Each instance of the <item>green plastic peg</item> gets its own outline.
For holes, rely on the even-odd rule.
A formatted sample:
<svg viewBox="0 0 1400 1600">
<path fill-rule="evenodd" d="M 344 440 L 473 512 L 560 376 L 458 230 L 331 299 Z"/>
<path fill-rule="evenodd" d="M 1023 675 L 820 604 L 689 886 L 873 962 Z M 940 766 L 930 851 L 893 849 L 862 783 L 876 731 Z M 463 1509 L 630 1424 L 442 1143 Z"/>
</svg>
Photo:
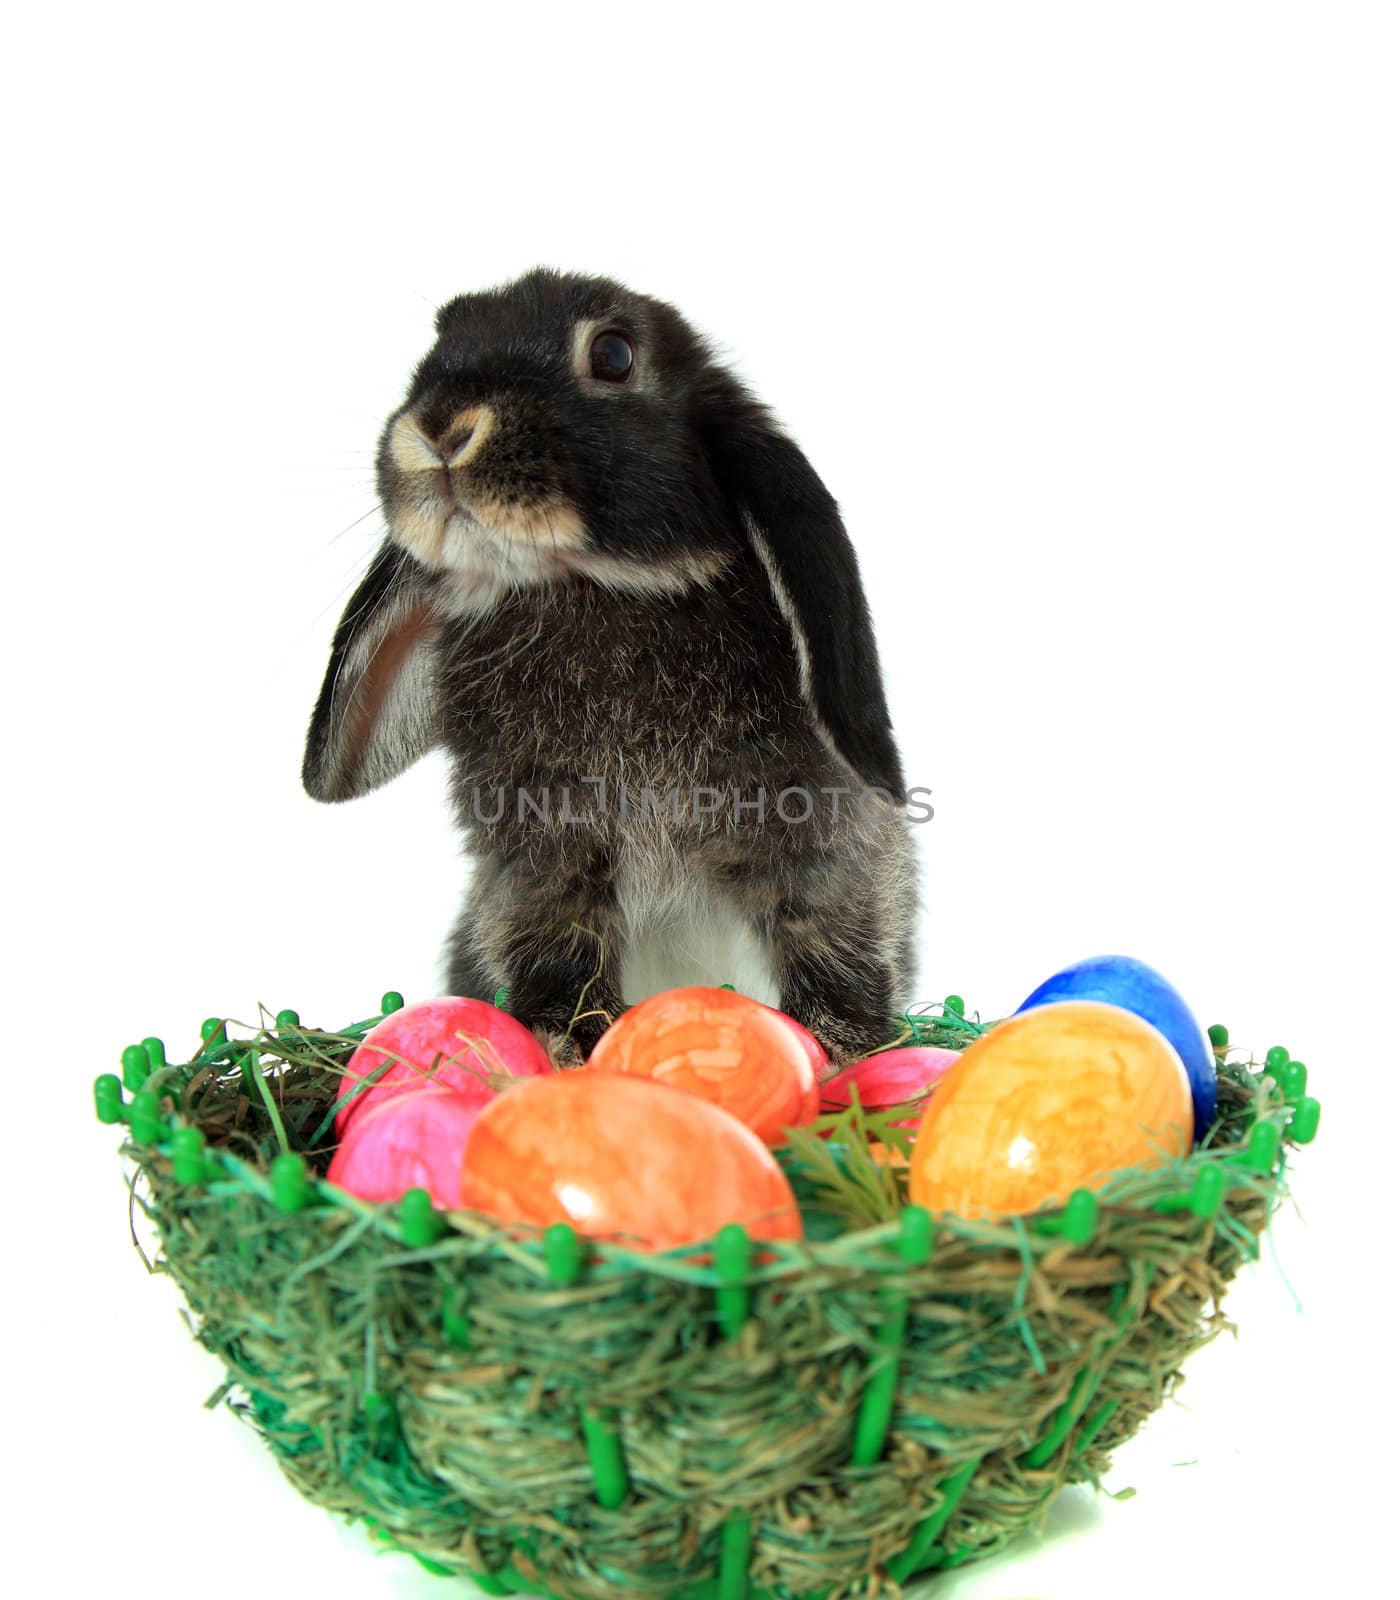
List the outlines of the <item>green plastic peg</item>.
<svg viewBox="0 0 1400 1600">
<path fill-rule="evenodd" d="M 456 1569 L 423 1555 L 419 1552 L 408 1550 L 396 1543 L 392 1535 L 368 1516 L 364 1521 L 369 1537 L 397 1553 L 410 1556 L 426 1571 L 436 1576 L 451 1577 L 456 1575 Z M 484 1577 L 474 1577 L 474 1581 L 489 1594 L 504 1594 L 514 1592 L 503 1587 L 490 1587 L 494 1580 Z"/>
<path fill-rule="evenodd" d="M 716 1306 L 721 1329 L 725 1338 L 736 1338 L 742 1331 L 749 1317 L 750 1293 L 747 1283 L 752 1251 L 751 1241 L 741 1223 L 729 1223 L 720 1230 L 715 1240 L 715 1267 L 721 1283 L 716 1292 Z"/>
<path fill-rule="evenodd" d="M 567 1223 L 555 1223 L 547 1229 L 544 1236 L 544 1247 L 546 1268 L 551 1281 L 560 1286 L 567 1286 L 576 1281 L 585 1265 L 583 1247 L 575 1230 Z"/>
<path fill-rule="evenodd" d="M 509 999 L 509 990 L 504 987 L 500 987 L 495 992 L 493 1003 L 497 1009 L 506 1009 Z"/>
<path fill-rule="evenodd" d="M 127 1090 L 134 1092 L 142 1088 L 151 1072 L 151 1063 L 145 1045 L 136 1044 L 129 1046 L 123 1051 L 121 1059 L 122 1069 L 122 1079 Z"/>
<path fill-rule="evenodd" d="M 945 1012 L 950 1012 L 961 1018 L 965 1015 L 965 1003 L 964 998 L 956 994 L 950 994 L 944 999 L 943 1006 Z"/>
<path fill-rule="evenodd" d="M 196 1185 L 204 1182 L 207 1175 L 207 1167 L 205 1159 L 205 1139 L 201 1130 L 193 1126 L 181 1126 L 174 1131 L 171 1138 L 172 1165 L 176 1181 L 185 1185 Z"/>
<path fill-rule="evenodd" d="M 1226 1025 L 1216 1023 L 1209 1026 L 1207 1032 L 1213 1050 L 1218 1052 L 1225 1049 L 1229 1043 L 1229 1034 Z"/>
<path fill-rule="evenodd" d="M 504 1582 L 498 1575 L 482 1572 L 471 1572 L 467 1574 L 469 1581 L 486 1594 L 494 1596 L 512 1596 L 518 1592 L 516 1584 Z"/>
<path fill-rule="evenodd" d="M 1306 1091 L 1308 1074 L 1306 1066 L 1301 1061 L 1291 1060 L 1284 1065 L 1276 1076 L 1279 1086 L 1287 1100 L 1296 1102 Z"/>
<path fill-rule="evenodd" d="M 396 1404 L 390 1397 L 370 1390 L 363 1395 L 362 1407 L 371 1437 L 378 1442 L 392 1439 L 399 1432 L 399 1422 Z"/>
<path fill-rule="evenodd" d="M 132 1139 L 141 1144 L 150 1144 L 158 1141 L 164 1129 L 157 1096 L 153 1091 L 143 1088 L 134 1095 L 130 1105 L 129 1122 Z"/>
<path fill-rule="evenodd" d="M 1261 1175 L 1272 1173 L 1278 1154 L 1280 1141 L 1280 1130 L 1274 1123 L 1261 1121 L 1255 1123 L 1251 1129 L 1242 1163 L 1250 1170 Z"/>
<path fill-rule="evenodd" d="M 403 1009 L 405 1004 L 403 995 L 396 991 L 387 991 L 381 998 L 381 1010 L 385 1016 Z"/>
<path fill-rule="evenodd" d="M 1086 1420 L 1084 1426 L 1075 1442 L 1073 1454 L 1078 1457 L 1086 1453 L 1096 1438 L 1116 1411 L 1118 1402 L 1114 1401 L 1105 1401 Z"/>
<path fill-rule="evenodd" d="M 275 1024 L 279 1032 L 300 1028 L 300 1018 L 297 1010 L 288 1008 L 278 1012 Z"/>
<path fill-rule="evenodd" d="M 417 1186 L 404 1192 L 399 1203 L 400 1232 L 404 1243 L 411 1248 L 421 1248 L 431 1245 L 443 1233 L 446 1225 L 442 1217 L 435 1211 L 429 1191 Z"/>
<path fill-rule="evenodd" d="M 910 1544 L 904 1552 L 886 1563 L 888 1574 L 901 1584 L 914 1573 L 931 1564 L 930 1552 L 958 1506 L 981 1463 L 981 1457 L 964 1464 L 939 1486 L 940 1502 L 937 1509 L 918 1524 Z"/>
<path fill-rule="evenodd" d="M 598 1502 L 604 1509 L 614 1509 L 621 1505 L 630 1491 L 630 1482 L 614 1411 L 584 1405 L 580 1409 L 580 1424 Z M 566 1223 L 555 1223 L 544 1234 L 544 1250 L 547 1273 L 554 1284 L 567 1287 L 579 1278 L 586 1261 L 585 1247 L 574 1229 Z"/>
<path fill-rule="evenodd" d="M 1265 1071 L 1276 1072 L 1286 1064 L 1290 1058 L 1290 1053 L 1287 1048 L 1280 1045 L 1276 1045 L 1268 1050 L 1265 1057 Z"/>
<path fill-rule="evenodd" d="M 445 1340 L 454 1349 L 464 1350 L 470 1347 L 471 1337 L 466 1284 L 460 1281 L 448 1283 L 444 1294 L 442 1316 L 442 1327 Z"/>
<path fill-rule="evenodd" d="M 1288 1129 L 1288 1135 L 1296 1143 L 1302 1145 L 1311 1143 L 1317 1135 L 1320 1117 L 1320 1102 L 1313 1097 L 1303 1096 L 1298 1101 L 1294 1109 Z"/>
<path fill-rule="evenodd" d="M 902 1274 L 890 1287 L 881 1291 L 883 1319 L 875 1331 L 872 1358 L 856 1420 L 851 1462 L 858 1467 L 872 1467 L 880 1458 L 892 1416 L 899 1373 L 899 1354 L 906 1330 L 909 1298 L 907 1283 Z M 932 1217 L 925 1208 L 911 1204 L 902 1210 L 895 1250 L 908 1265 L 922 1265 L 931 1254 L 933 1241 Z"/>
<path fill-rule="evenodd" d="M 930 1258 L 933 1246 L 933 1219 L 928 1210 L 921 1206 L 911 1204 L 904 1207 L 900 1217 L 900 1227 L 896 1248 L 904 1260 L 912 1265 L 922 1265 Z"/>
<path fill-rule="evenodd" d="M 1060 1231 L 1063 1237 L 1071 1244 L 1082 1247 L 1090 1243 L 1094 1237 L 1098 1220 L 1098 1202 L 1095 1194 L 1087 1189 L 1081 1188 L 1072 1192 L 1065 1203 Z"/>
<path fill-rule="evenodd" d="M 305 1208 L 313 1195 L 304 1159 L 295 1153 L 285 1153 L 274 1158 L 270 1166 L 270 1175 L 273 1203 L 279 1211 L 289 1215 Z"/>
<path fill-rule="evenodd" d="M 227 1035 L 224 1020 L 217 1017 L 210 1017 L 201 1026 L 200 1033 L 206 1048 L 212 1049 L 227 1043 Z"/>
<path fill-rule="evenodd" d="M 126 1114 L 121 1082 L 115 1074 L 108 1073 L 98 1076 L 94 1083 L 94 1095 L 96 1114 L 100 1122 L 111 1125 L 123 1121 Z"/>
<path fill-rule="evenodd" d="M 157 1072 L 163 1070 L 167 1064 L 164 1043 L 159 1037 L 149 1036 L 142 1043 L 152 1072 Z"/>
<path fill-rule="evenodd" d="M 1200 1220 L 1208 1220 L 1217 1215 L 1224 1200 L 1227 1185 L 1225 1168 L 1218 1164 L 1209 1164 L 1199 1168 L 1189 1196 L 1189 1211 Z"/>
<path fill-rule="evenodd" d="M 610 1410 L 600 1410 L 585 1406 L 580 1414 L 584 1442 L 594 1481 L 595 1495 L 600 1506 L 609 1510 L 618 1508 L 626 1499 L 630 1490 L 630 1482 L 617 1425 L 616 1413 Z"/>
<path fill-rule="evenodd" d="M 749 1576 L 752 1548 L 752 1526 L 750 1517 L 735 1514 L 725 1522 L 721 1530 L 719 1575 L 716 1593 L 717 1600 L 746 1600 L 750 1592 Z"/>
<path fill-rule="evenodd" d="M 1055 1412 L 1043 1437 L 1022 1458 L 1023 1464 L 1032 1469 L 1038 1469 L 1046 1465 L 1058 1451 L 1091 1399 L 1102 1377 L 1093 1367 L 1087 1366 L 1081 1369 L 1074 1381 L 1069 1397 Z"/>
</svg>

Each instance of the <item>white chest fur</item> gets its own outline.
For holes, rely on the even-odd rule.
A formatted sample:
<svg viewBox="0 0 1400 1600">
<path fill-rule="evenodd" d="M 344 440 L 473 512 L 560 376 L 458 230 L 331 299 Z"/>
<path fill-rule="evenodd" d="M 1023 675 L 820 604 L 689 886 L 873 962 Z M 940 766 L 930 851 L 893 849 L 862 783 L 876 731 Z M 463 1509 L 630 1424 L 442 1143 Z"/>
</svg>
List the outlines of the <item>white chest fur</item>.
<svg viewBox="0 0 1400 1600">
<path fill-rule="evenodd" d="M 764 939 L 715 886 L 689 869 L 683 857 L 666 852 L 632 850 L 624 854 L 615 883 L 623 925 L 622 993 L 628 1005 L 673 987 L 730 984 L 740 992 L 771 1006 L 779 1002 L 779 987 L 773 954 Z"/>
</svg>

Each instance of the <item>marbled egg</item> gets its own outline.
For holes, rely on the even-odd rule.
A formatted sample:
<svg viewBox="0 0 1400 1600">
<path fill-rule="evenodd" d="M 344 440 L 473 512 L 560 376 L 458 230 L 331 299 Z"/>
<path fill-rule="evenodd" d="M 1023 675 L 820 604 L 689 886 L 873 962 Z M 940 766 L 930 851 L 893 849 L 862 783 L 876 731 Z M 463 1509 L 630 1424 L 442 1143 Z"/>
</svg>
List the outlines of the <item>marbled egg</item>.
<svg viewBox="0 0 1400 1600">
<path fill-rule="evenodd" d="M 968 1217 L 1020 1214 L 1065 1198 L 1078 1187 L 1097 1188 L 1118 1169 L 1156 1166 L 1190 1152 L 1192 1119 L 1190 1085 L 1179 1055 L 1160 1031 L 1130 1011 L 1098 1001 L 1072 1000 L 1043 1005 L 996 1025 L 968 1046 L 959 1062 L 941 1082 L 921 1122 L 910 1164 L 910 1199 L 936 1212 L 949 1211 Z"/>
<path fill-rule="evenodd" d="M 1096 1000 L 1124 1007 L 1159 1029 L 1174 1047 L 1183 1062 L 1191 1084 L 1195 1139 L 1202 1138 L 1215 1118 L 1217 1099 L 1217 1063 L 1208 1035 L 1195 1018 L 1182 996 L 1159 972 L 1138 959 L 1118 955 L 1105 955 L 1079 961 L 1058 971 L 1036 988 L 1018 1008 L 1018 1014 L 1047 1003 L 1073 999 Z"/>
</svg>

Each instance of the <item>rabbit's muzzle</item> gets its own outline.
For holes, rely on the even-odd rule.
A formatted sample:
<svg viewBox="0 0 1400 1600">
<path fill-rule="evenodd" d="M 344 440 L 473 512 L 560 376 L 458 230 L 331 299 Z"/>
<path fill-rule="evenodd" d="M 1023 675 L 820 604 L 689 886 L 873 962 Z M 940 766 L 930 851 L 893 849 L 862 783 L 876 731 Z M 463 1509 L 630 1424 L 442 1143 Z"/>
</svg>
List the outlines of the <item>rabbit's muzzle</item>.
<svg viewBox="0 0 1400 1600">
<path fill-rule="evenodd" d="M 382 454 L 381 482 L 392 539 L 429 567 L 458 574 L 468 581 L 479 601 L 482 590 L 546 581 L 566 571 L 568 555 L 584 544 L 583 524 L 574 509 L 556 495 L 525 492 L 524 487 L 497 481 L 497 475 L 482 469 L 482 454 L 488 442 L 500 432 L 500 418 L 492 406 L 476 405 L 444 413 L 437 409 L 404 412 L 389 426 Z"/>
</svg>

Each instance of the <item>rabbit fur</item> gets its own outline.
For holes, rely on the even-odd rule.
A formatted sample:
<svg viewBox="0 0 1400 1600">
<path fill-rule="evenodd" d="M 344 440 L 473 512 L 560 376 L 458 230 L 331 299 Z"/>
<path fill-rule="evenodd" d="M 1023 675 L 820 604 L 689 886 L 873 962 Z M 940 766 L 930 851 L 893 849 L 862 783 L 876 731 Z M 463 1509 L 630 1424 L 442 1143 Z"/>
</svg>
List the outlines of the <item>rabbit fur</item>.
<svg viewBox="0 0 1400 1600">
<path fill-rule="evenodd" d="M 382 432 L 376 469 L 389 532 L 342 615 L 308 735 L 302 780 L 314 798 L 339 802 L 380 786 L 437 745 L 449 755 L 452 799 L 475 869 L 465 907 L 449 938 L 447 980 L 451 992 L 490 1000 L 504 986 L 508 1008 L 569 1059 L 581 1059 L 624 1005 L 679 982 L 730 983 L 802 1021 L 839 1062 L 886 1043 L 910 982 L 916 887 L 904 786 L 856 559 L 834 502 L 797 446 L 671 306 L 606 280 L 538 269 L 503 287 L 454 299 L 437 313 L 437 338 Z"/>
</svg>

